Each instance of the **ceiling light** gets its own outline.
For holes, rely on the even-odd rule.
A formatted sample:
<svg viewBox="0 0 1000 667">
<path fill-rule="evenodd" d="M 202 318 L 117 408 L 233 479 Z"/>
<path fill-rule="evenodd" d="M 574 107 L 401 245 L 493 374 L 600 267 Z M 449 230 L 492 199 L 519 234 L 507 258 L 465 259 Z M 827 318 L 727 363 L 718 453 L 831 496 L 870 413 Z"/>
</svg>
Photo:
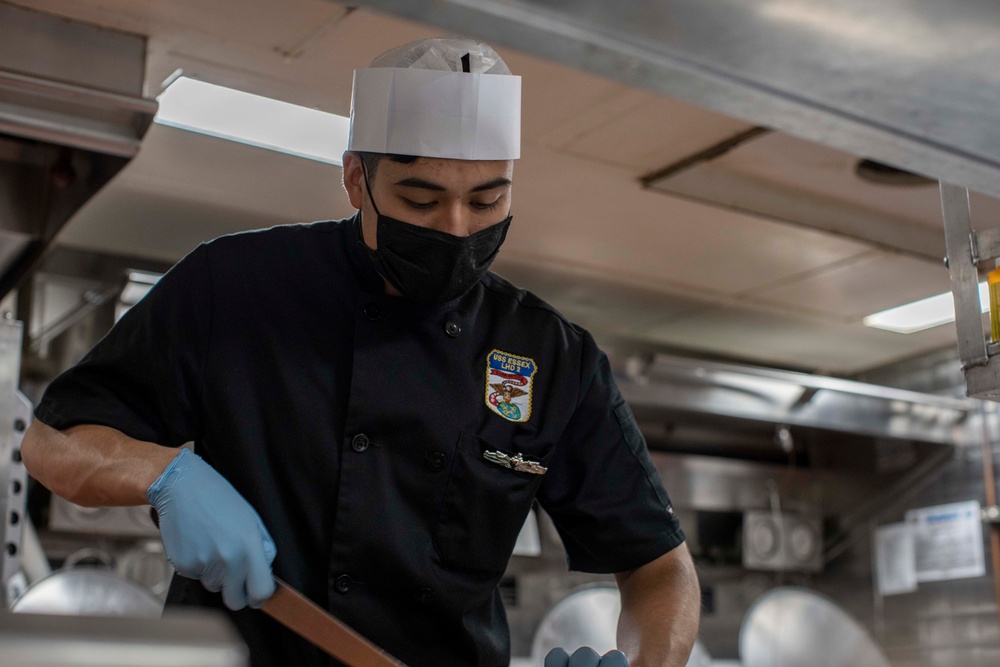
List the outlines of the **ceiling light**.
<svg viewBox="0 0 1000 667">
<path fill-rule="evenodd" d="M 252 94 L 215 85 L 181 76 L 173 80 L 158 97 L 159 109 L 154 120 L 160 124 L 331 164 L 342 165 L 342 155 L 347 146 L 349 123 L 348 118 Z"/>
<path fill-rule="evenodd" d="M 867 326 L 905 334 L 913 333 L 952 322 L 955 318 L 953 293 L 948 292 L 876 313 L 864 318 L 863 323 Z M 987 284 L 983 281 L 979 286 L 979 296 L 982 312 L 989 312 L 989 300 Z"/>
</svg>

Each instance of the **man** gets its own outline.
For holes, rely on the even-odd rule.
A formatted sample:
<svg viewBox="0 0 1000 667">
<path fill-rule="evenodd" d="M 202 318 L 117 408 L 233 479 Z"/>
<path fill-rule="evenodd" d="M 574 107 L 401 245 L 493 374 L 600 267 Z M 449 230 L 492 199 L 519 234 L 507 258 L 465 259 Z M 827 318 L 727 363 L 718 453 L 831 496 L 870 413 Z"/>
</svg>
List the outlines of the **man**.
<svg viewBox="0 0 1000 667">
<path fill-rule="evenodd" d="M 177 571 L 168 602 L 226 607 L 250 647 L 254 666 L 328 664 L 318 651 L 255 610 L 273 591 L 272 571 L 410 666 L 503 666 L 509 663 L 509 638 L 497 586 L 529 507 L 536 498 L 556 522 L 575 570 L 615 573 L 623 596 L 618 642 L 633 665 L 679 667 L 685 663 L 698 626 L 698 587 L 683 537 L 635 422 L 592 338 L 532 295 L 487 272 L 511 222 L 512 161 L 519 156 L 519 81 L 490 47 L 467 40 L 425 40 L 390 52 L 355 74 L 350 146 L 344 157 L 344 188 L 359 214 L 349 220 L 287 226 L 224 237 L 201 246 L 176 265 L 77 366 L 51 383 L 22 446 L 24 462 L 35 477 L 56 493 L 84 506 L 152 504 L 158 513 L 165 550 Z M 619 667 L 627 663 L 622 654 L 554 651 L 547 667 Z M 175 448 L 195 441 L 195 453 Z"/>
</svg>

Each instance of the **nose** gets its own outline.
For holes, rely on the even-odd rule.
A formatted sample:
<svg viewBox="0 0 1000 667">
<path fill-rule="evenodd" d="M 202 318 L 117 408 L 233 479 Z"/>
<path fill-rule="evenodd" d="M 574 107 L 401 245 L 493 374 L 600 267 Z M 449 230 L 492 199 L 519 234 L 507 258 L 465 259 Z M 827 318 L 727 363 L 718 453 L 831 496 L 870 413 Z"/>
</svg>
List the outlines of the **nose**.
<svg viewBox="0 0 1000 667">
<path fill-rule="evenodd" d="M 464 206 L 460 200 L 456 199 L 450 201 L 439 209 L 439 215 L 436 221 L 436 228 L 440 231 L 457 236 L 468 236 L 471 232 L 471 228 L 472 222 L 468 208 Z"/>
</svg>

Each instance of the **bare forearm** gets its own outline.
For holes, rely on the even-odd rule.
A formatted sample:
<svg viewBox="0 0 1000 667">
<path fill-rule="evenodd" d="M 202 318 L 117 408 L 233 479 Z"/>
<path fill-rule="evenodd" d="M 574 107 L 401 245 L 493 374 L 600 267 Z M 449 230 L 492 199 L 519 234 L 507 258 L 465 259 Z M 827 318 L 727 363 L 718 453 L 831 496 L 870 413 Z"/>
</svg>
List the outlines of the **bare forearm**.
<svg viewBox="0 0 1000 667">
<path fill-rule="evenodd" d="M 179 450 L 133 439 L 115 429 L 98 425 L 78 425 L 59 432 L 36 419 L 25 435 L 22 445 L 22 458 L 29 473 L 52 492 L 77 504 L 87 506 L 141 505 L 146 503 L 146 490 L 177 454 Z"/>
<path fill-rule="evenodd" d="M 622 598 L 622 610 L 618 627 L 618 646 L 628 657 L 630 665 L 641 667 L 684 667 L 697 635 L 700 613 L 700 591 L 695 570 L 686 546 L 682 545 L 665 556 L 632 572 L 617 575 Z"/>
</svg>

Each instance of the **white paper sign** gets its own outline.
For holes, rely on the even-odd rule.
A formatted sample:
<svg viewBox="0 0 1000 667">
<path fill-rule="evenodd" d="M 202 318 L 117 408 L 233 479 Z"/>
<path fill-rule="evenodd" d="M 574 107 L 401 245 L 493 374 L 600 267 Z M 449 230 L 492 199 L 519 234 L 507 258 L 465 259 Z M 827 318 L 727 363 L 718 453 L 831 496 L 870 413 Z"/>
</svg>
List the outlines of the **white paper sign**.
<svg viewBox="0 0 1000 667">
<path fill-rule="evenodd" d="M 916 568 L 915 537 L 913 527 L 907 523 L 897 523 L 879 527 L 875 535 L 876 567 L 876 577 L 879 593 L 884 596 L 916 591 L 918 587 Z"/>
<path fill-rule="evenodd" d="M 985 576 L 986 572 L 980 505 L 976 500 L 911 510 L 906 513 L 906 521 L 912 528 L 915 540 L 916 574 L 918 582 L 935 581 Z"/>
</svg>

